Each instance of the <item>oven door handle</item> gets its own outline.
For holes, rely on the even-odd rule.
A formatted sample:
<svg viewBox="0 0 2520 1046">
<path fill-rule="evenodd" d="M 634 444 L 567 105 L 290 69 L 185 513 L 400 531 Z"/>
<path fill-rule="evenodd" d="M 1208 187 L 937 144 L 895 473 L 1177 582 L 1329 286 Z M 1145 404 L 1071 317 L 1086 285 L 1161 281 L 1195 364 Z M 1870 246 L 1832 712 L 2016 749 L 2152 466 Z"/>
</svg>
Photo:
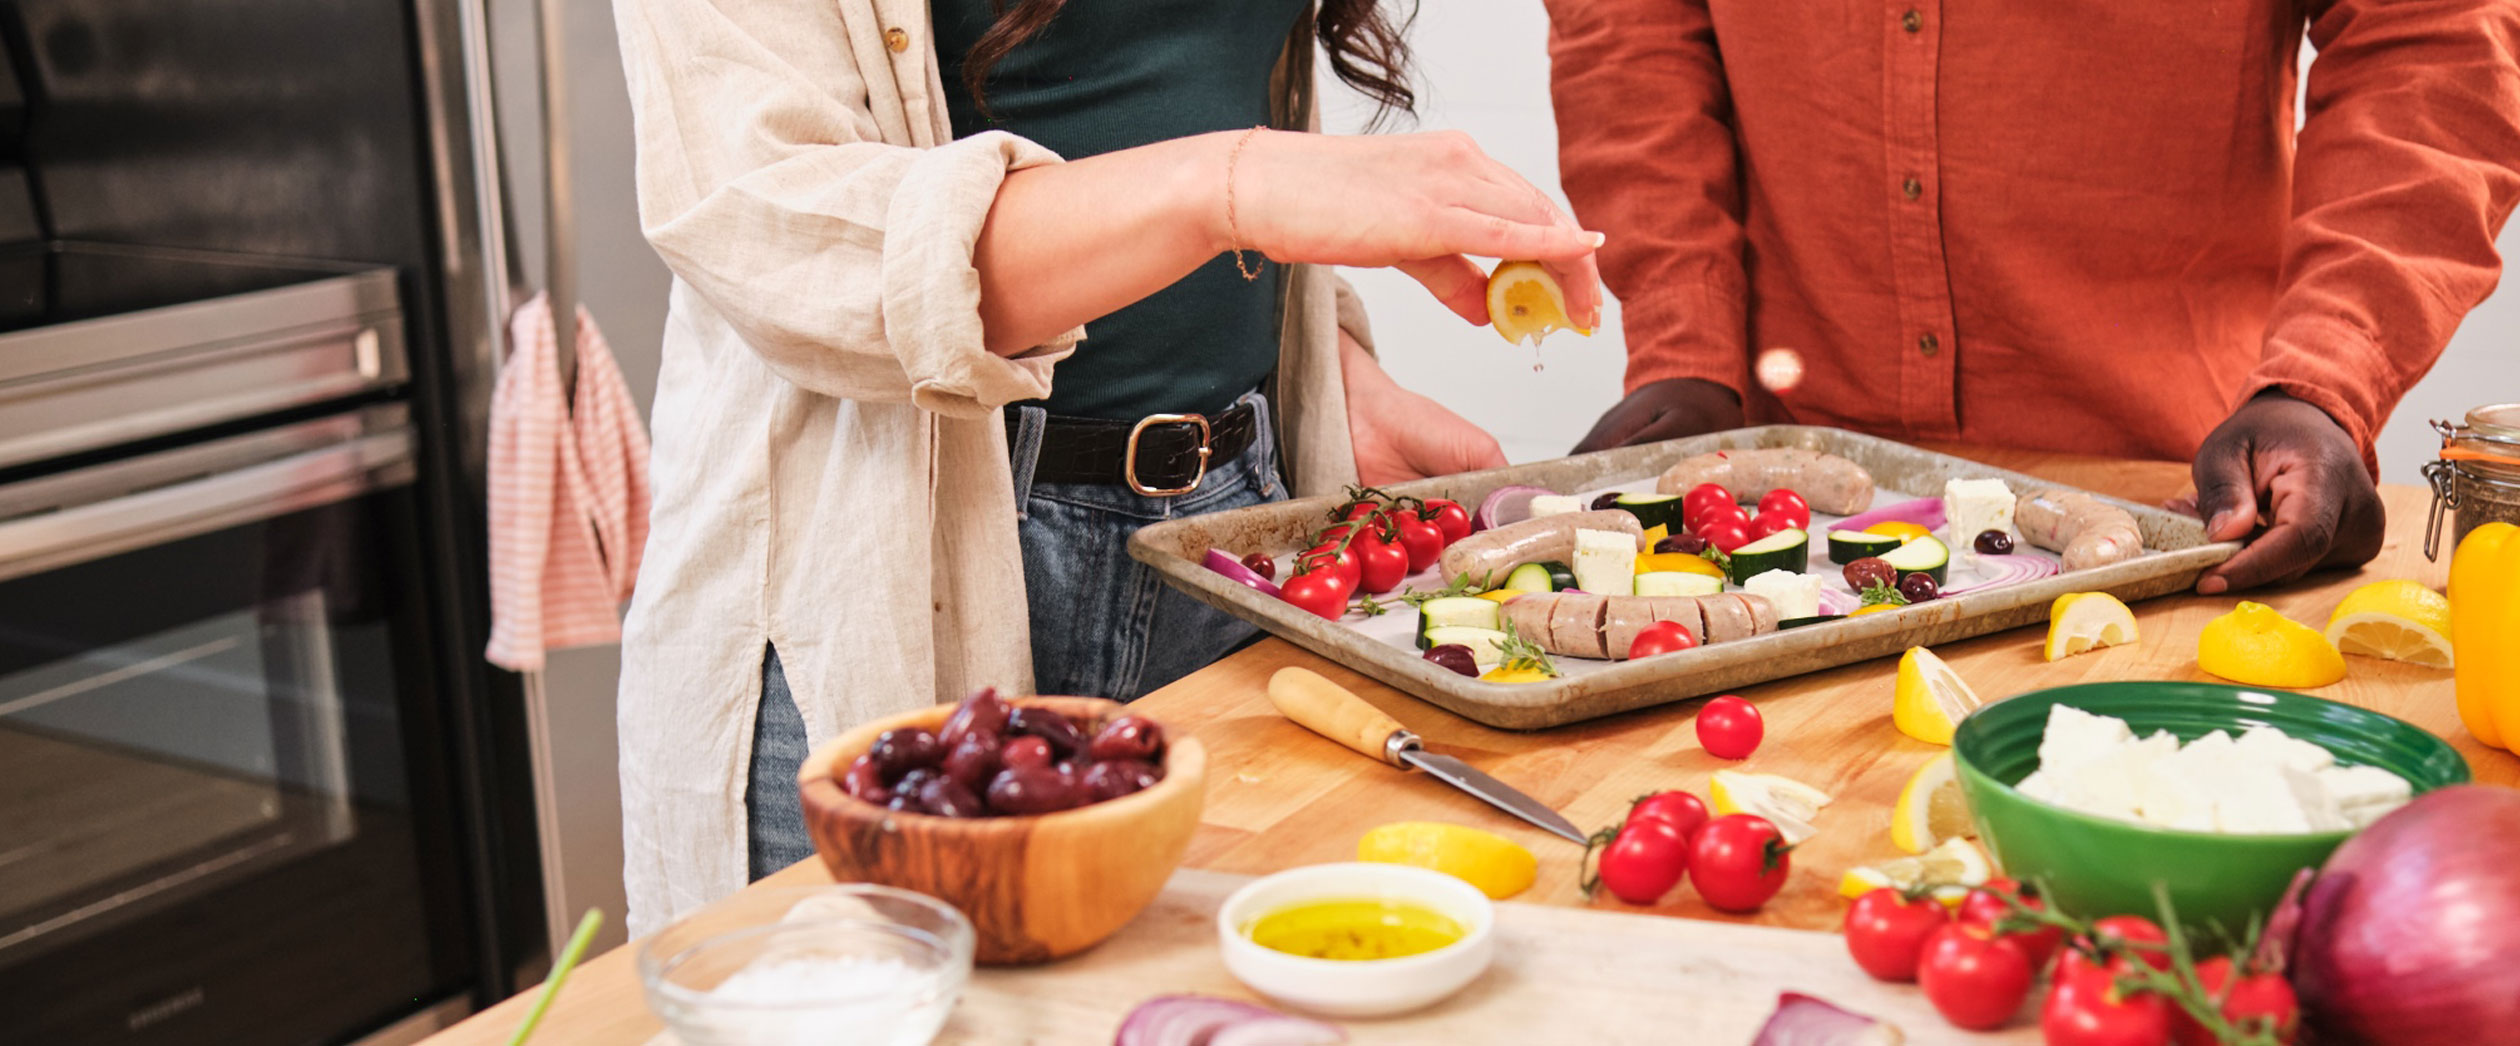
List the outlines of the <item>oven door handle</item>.
<svg viewBox="0 0 2520 1046">
<path fill-rule="evenodd" d="M 395 430 L 361 437 L 312 451 L 127 494 L 115 498 L 0 523 L 0 580 L 22 577 L 353 498 L 375 490 L 411 482 L 414 472 L 412 442 L 408 430 Z"/>
</svg>

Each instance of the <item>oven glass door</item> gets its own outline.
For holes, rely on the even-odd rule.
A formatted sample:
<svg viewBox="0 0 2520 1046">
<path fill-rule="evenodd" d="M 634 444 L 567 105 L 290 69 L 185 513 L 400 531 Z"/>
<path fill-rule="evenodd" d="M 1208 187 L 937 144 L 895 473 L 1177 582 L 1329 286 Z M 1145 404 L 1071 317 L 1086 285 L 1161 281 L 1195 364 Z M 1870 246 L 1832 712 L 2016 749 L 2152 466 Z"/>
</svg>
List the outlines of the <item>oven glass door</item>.
<svg viewBox="0 0 2520 1046">
<path fill-rule="evenodd" d="M 65 549 L 39 561 L 52 565 L 0 581 L 0 1014 L 34 1015 L 41 1042 L 296 1042 L 388 1019 L 459 985 L 464 955 L 453 835 L 421 632 L 426 620 L 404 567 L 413 556 L 408 462 L 392 464 L 395 437 L 369 432 L 373 419 L 260 449 L 281 457 L 68 509 L 95 522 L 65 529 L 128 548 L 88 559 Z M 10 523 L 0 523 L 0 560 L 13 553 Z"/>
</svg>

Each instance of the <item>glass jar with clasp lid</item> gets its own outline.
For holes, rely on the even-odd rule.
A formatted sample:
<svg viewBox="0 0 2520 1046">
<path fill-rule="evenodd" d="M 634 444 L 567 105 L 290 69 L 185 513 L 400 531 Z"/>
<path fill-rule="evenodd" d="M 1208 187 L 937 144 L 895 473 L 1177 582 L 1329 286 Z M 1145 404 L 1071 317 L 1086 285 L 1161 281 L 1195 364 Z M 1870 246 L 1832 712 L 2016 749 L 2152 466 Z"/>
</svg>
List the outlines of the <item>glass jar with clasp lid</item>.
<svg viewBox="0 0 2520 1046">
<path fill-rule="evenodd" d="M 2427 464 L 2423 472 L 2435 494 L 2424 538 L 2427 559 L 2437 558 L 2445 512 L 2452 518 L 2451 547 L 2482 523 L 2498 521 L 2520 524 L 2520 402 L 2478 407 L 2468 412 L 2462 425 L 2435 420 L 2432 427 L 2444 438 L 2438 460 Z"/>
</svg>

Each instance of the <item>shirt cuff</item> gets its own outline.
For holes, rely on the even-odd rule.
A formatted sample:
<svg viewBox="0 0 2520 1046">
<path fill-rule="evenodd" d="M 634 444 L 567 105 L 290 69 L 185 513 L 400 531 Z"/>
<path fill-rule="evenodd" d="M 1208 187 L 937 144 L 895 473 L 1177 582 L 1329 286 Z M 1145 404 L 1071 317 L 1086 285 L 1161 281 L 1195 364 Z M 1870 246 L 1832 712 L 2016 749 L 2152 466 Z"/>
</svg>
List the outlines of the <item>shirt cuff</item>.
<svg viewBox="0 0 2520 1046">
<path fill-rule="evenodd" d="M 1652 382 L 1685 378 L 1706 380 L 1726 387 L 1747 401 L 1746 305 L 1737 279 L 1727 279 L 1723 269 L 1713 266 L 1697 284 L 1658 288 L 1649 293 L 1620 299 L 1622 326 L 1629 345 L 1629 362 L 1623 388 L 1629 394 Z"/>
<path fill-rule="evenodd" d="M 2385 355 L 2372 336 L 2346 321 L 2325 317 L 2297 316 L 2280 322 L 2269 334 L 2262 360 L 2243 387 L 2233 409 L 2271 388 L 2319 408 L 2345 430 L 2363 456 L 2366 467 L 2376 479 L 2380 473 L 2375 444 L 2378 429 L 2396 398 L 2385 379 L 2374 378 L 2375 367 L 2386 368 Z"/>
<path fill-rule="evenodd" d="M 1011 358 L 989 353 L 977 316 L 981 286 L 971 258 L 1001 182 L 1009 171 L 1061 162 L 1050 150 L 1005 132 L 986 132 L 924 151 L 902 177 L 888 207 L 883 249 L 883 304 L 886 335 L 901 360 L 910 384 L 912 402 L 922 409 L 949 416 L 978 417 L 1011 402 L 1046 398 L 1050 393 L 1053 366 L 1085 336 L 1081 325 Z"/>
</svg>

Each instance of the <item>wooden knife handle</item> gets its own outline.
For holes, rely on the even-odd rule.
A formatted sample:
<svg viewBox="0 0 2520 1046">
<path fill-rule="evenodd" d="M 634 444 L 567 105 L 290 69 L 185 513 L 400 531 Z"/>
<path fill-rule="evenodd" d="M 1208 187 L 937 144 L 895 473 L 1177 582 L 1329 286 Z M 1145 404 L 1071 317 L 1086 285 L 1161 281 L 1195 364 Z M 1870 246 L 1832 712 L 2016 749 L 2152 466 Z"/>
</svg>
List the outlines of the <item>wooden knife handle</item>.
<svg viewBox="0 0 2520 1046">
<path fill-rule="evenodd" d="M 1404 730 L 1401 724 L 1353 693 L 1313 671 L 1298 666 L 1279 669 L 1266 686 L 1269 699 L 1283 715 L 1310 730 L 1378 761 L 1393 762 L 1387 743 L 1393 735 Z"/>
</svg>

